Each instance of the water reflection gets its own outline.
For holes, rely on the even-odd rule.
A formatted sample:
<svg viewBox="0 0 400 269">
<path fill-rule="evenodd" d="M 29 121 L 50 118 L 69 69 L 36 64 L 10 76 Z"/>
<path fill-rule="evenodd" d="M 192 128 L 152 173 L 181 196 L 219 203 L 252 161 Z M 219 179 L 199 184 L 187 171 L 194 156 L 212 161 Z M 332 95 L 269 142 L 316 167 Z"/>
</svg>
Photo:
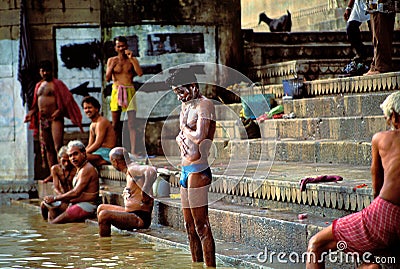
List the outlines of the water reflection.
<svg viewBox="0 0 400 269">
<path fill-rule="evenodd" d="M 117 234 L 107 238 L 99 238 L 98 233 L 98 227 L 82 223 L 51 225 L 41 219 L 39 212 L 16 205 L 8 206 L 2 205 L 0 209 L 0 268 L 123 268 L 203 268 L 202 263 L 192 263 L 190 255 L 188 251 L 146 242 L 133 236 Z M 221 263 L 217 266 L 221 269 Z"/>
</svg>

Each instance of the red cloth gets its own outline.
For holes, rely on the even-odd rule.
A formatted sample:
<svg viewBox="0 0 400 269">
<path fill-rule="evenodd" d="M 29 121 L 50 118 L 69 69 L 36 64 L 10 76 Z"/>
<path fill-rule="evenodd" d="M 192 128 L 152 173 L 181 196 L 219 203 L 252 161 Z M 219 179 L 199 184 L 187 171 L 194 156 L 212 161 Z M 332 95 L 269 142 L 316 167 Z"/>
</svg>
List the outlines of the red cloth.
<svg viewBox="0 0 400 269">
<path fill-rule="evenodd" d="M 332 225 L 334 240 L 346 242 L 347 248 L 343 250 L 346 252 L 357 252 L 361 254 L 367 252 L 369 252 L 375 255 L 383 255 L 387 256 L 393 254 L 397 251 L 395 247 L 399 247 L 400 239 L 400 206 L 391 203 L 379 197 L 377 197 L 370 205 L 361 211 L 335 220 Z"/>
<path fill-rule="evenodd" d="M 330 182 L 335 182 L 343 180 L 344 179 L 340 176 L 334 175 L 322 175 L 324 176 L 319 176 L 315 178 L 310 178 L 312 177 L 301 179 L 300 182 L 300 189 L 301 191 L 305 191 L 306 189 L 306 184 L 311 183 Z"/>
<path fill-rule="evenodd" d="M 80 109 L 66 85 L 60 80 L 53 78 L 53 82 L 55 86 L 55 90 L 54 92 L 56 99 L 58 109 L 62 110 L 62 115 L 67 118 L 71 120 L 73 124 L 79 127 L 81 132 L 84 132 L 82 126 L 82 115 Z M 29 128 L 33 130 L 35 135 L 37 134 L 39 129 L 39 125 L 40 113 L 36 113 L 32 118 L 30 122 Z M 34 92 L 34 97 L 33 101 L 32 106 L 33 107 L 37 106 L 37 92 L 42 82 L 42 80 L 36 84 Z"/>
</svg>

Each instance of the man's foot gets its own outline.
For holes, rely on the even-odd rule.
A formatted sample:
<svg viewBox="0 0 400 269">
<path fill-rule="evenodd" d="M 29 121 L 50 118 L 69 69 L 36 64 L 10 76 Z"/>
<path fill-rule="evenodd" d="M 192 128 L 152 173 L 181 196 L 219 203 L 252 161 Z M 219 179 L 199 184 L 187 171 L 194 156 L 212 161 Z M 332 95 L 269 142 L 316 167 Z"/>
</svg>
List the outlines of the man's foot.
<svg viewBox="0 0 400 269">
<path fill-rule="evenodd" d="M 380 71 L 374 70 L 369 70 L 367 73 L 363 74 L 363 76 L 376 75 L 382 73 Z"/>
</svg>

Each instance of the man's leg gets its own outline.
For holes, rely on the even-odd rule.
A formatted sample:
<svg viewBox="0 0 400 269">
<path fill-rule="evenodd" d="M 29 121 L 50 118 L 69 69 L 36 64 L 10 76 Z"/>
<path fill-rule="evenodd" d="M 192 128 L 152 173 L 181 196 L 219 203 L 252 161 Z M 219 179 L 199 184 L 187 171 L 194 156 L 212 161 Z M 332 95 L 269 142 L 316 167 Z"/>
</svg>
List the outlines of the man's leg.
<svg viewBox="0 0 400 269">
<path fill-rule="evenodd" d="M 136 111 L 134 110 L 132 110 L 127 112 L 128 118 L 129 135 L 130 139 L 130 143 L 131 153 L 136 157 L 138 157 L 138 155 L 136 151 L 136 130 L 135 126 L 136 122 Z"/>
<path fill-rule="evenodd" d="M 357 21 L 350 21 L 347 23 L 347 27 L 346 29 L 347 33 L 347 37 L 353 49 L 354 48 L 356 52 L 356 57 L 363 59 L 366 58 L 364 44 L 362 43 L 361 36 L 360 28 L 361 22 Z"/>
<path fill-rule="evenodd" d="M 87 159 L 94 167 L 98 168 L 103 165 L 107 165 L 110 164 L 99 155 L 97 154 L 92 154 L 88 153 L 87 155 Z"/>
<path fill-rule="evenodd" d="M 41 134 L 40 135 L 42 136 L 46 153 L 47 162 L 50 170 L 52 166 L 58 163 L 57 160 L 57 154 L 54 145 L 54 143 L 51 130 L 50 128 L 46 128 L 41 130 Z"/>
<path fill-rule="evenodd" d="M 321 269 L 325 268 L 325 263 L 322 259 L 325 252 L 327 254 L 329 250 L 335 251 L 337 248 L 337 243 L 333 236 L 332 225 L 330 226 L 326 228 L 319 232 L 310 239 L 307 250 L 308 256 L 306 266 L 307 269 Z"/>
<path fill-rule="evenodd" d="M 47 207 L 45 206 L 44 202 L 41 202 L 40 206 L 41 212 L 41 214 L 44 220 L 47 220 L 48 219 L 48 215 L 49 211 Z"/>
<path fill-rule="evenodd" d="M 206 266 L 214 267 L 216 266 L 215 251 L 215 244 L 210 225 L 208 215 L 208 188 L 211 183 L 211 179 L 202 173 L 190 173 L 188 181 L 188 198 L 191 215 L 193 218 L 195 228 L 199 239 L 200 239 L 203 252 L 203 256 Z"/>
<path fill-rule="evenodd" d="M 63 144 L 64 130 L 64 120 L 63 119 L 59 120 L 53 120 L 52 123 L 51 128 L 55 151 L 56 151 L 57 154 Z"/>
<path fill-rule="evenodd" d="M 181 194 L 181 198 L 183 215 L 185 223 L 185 227 L 187 232 L 192 259 L 193 262 L 203 262 L 203 251 L 201 241 L 196 231 L 194 220 L 192 216 L 191 209 L 189 208 L 188 193 L 187 189 L 181 187 L 180 192 Z"/>
<path fill-rule="evenodd" d="M 122 146 L 122 125 L 120 119 L 121 115 L 121 111 L 120 110 L 118 111 L 113 111 L 111 112 L 112 116 L 112 124 L 117 140 L 117 146 Z"/>
<path fill-rule="evenodd" d="M 110 236 L 111 234 L 111 224 L 121 230 L 128 230 L 139 229 L 144 227 L 144 221 L 139 217 L 133 213 L 126 212 L 124 207 L 115 205 L 103 204 L 98 207 L 97 213 L 99 226 L 99 234 L 101 237 Z"/>
</svg>

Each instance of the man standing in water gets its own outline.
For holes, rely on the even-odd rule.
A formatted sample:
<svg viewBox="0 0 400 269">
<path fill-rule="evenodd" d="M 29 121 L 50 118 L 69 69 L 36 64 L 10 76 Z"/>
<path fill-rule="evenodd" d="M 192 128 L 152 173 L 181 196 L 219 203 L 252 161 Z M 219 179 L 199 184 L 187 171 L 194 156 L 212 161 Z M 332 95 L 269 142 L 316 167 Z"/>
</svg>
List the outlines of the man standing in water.
<svg viewBox="0 0 400 269">
<path fill-rule="evenodd" d="M 77 173 L 73 179 L 73 189 L 63 194 L 55 196 L 48 196 L 44 197 L 44 202 L 51 206 L 49 210 L 49 216 L 48 221 L 53 224 L 83 221 L 92 216 L 94 216 L 97 208 L 97 203 L 99 196 L 99 179 L 97 170 L 87 161 L 85 147 L 81 141 L 73 140 L 68 143 L 67 150 L 68 155 L 71 162 L 77 169 Z M 58 207 L 58 205 L 53 202 L 62 201 L 61 206 L 65 204 L 70 205 L 67 207 Z"/>
<path fill-rule="evenodd" d="M 121 111 L 127 112 L 131 151 L 134 157 L 138 157 L 136 150 L 136 133 L 135 124 L 137 107 L 135 95 L 136 91 L 133 84 L 133 79 L 135 75 L 142 76 L 143 72 L 136 57 L 134 57 L 133 53 L 128 47 L 127 39 L 123 36 L 118 36 L 114 38 L 115 50 L 118 54 L 117 56 L 109 58 L 107 62 L 106 77 L 106 82 L 113 81 L 111 96 L 110 107 L 112 114 L 112 122 L 117 138 L 117 144 L 122 146 L 122 127 L 120 121 Z"/>
<path fill-rule="evenodd" d="M 212 181 L 212 175 L 209 167 L 208 160 L 209 151 L 212 144 L 216 127 L 215 116 L 215 108 L 212 101 L 201 95 L 195 74 L 188 68 L 186 69 L 178 69 L 168 80 L 178 98 L 182 103 L 180 118 L 180 131 L 176 139 L 180 149 L 182 161 L 181 162 L 182 168 L 180 182 L 181 187 L 180 191 L 183 214 L 186 225 L 192 258 L 192 262 L 201 262 L 205 261 L 206 266 L 216 267 L 215 250 L 215 245 L 208 216 L 208 189 Z"/>
<path fill-rule="evenodd" d="M 370 205 L 359 212 L 351 214 L 333 221 L 332 225 L 319 232 L 311 238 L 308 247 L 308 254 L 307 269 L 320 268 L 325 268 L 323 258 L 328 256 L 329 251 L 335 251 L 341 243 L 346 245 L 345 252 L 358 253 L 360 257 L 370 259 L 361 261 L 364 263 L 358 268 L 363 268 L 376 269 L 381 268 L 379 264 L 374 264 L 373 255 L 383 255 L 387 257 L 393 257 L 397 256 L 400 250 L 400 182 L 399 178 L 400 170 L 400 91 L 396 92 L 388 96 L 381 106 L 388 124 L 392 129 L 388 131 L 383 131 L 375 134 L 372 139 L 372 161 L 371 165 L 372 183 L 372 187 L 374 199 Z"/>
<path fill-rule="evenodd" d="M 42 167 L 45 167 L 45 156 L 46 154 L 49 170 L 52 166 L 57 164 L 57 153 L 63 144 L 64 124 L 64 117 L 71 119 L 72 123 L 78 126 L 82 133 L 82 115 L 78 106 L 69 90 L 64 83 L 60 80 L 53 78 L 52 69 L 52 64 L 48 61 L 42 61 L 39 67 L 42 80 L 36 84 L 32 106 L 25 118 L 24 122 L 30 122 L 30 129 L 34 129 L 34 135 L 38 134 L 40 143 L 42 162 Z"/>
<path fill-rule="evenodd" d="M 98 208 L 97 212 L 99 227 L 99 233 L 102 237 L 111 235 L 111 225 L 123 230 L 128 230 L 148 228 L 151 223 L 151 218 L 154 200 L 151 196 L 152 194 L 152 186 L 157 177 L 157 170 L 155 167 L 146 165 L 140 165 L 130 161 L 128 151 L 122 147 L 116 147 L 110 151 L 110 160 L 115 169 L 126 174 L 126 187 L 125 187 L 122 195 L 124 199 L 124 206 L 113 205 L 109 204 L 101 204 Z"/>
</svg>

